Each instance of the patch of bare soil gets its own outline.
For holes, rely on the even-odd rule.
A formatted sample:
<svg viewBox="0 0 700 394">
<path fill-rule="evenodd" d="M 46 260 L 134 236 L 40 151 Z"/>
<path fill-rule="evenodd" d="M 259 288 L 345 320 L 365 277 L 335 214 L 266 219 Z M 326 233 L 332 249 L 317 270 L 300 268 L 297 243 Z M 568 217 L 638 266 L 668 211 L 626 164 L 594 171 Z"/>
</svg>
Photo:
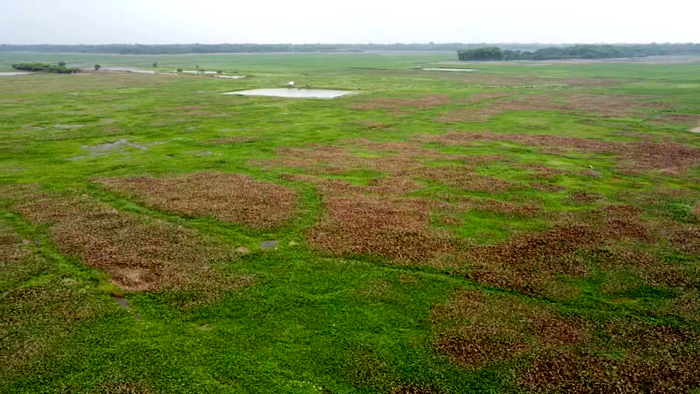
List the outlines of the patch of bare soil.
<svg viewBox="0 0 700 394">
<path fill-rule="evenodd" d="M 235 253 L 230 247 L 215 239 L 207 237 L 188 229 L 159 220 L 144 221 L 133 215 L 119 211 L 85 196 L 60 196 L 39 194 L 28 197 L 25 201 L 12 207 L 29 220 L 38 225 L 49 225 L 51 240 L 62 253 L 80 257 L 84 263 L 94 268 L 105 270 L 113 283 L 125 290 L 142 291 L 185 290 L 195 290 L 214 295 L 221 291 L 238 287 L 250 281 L 250 278 L 232 277 L 215 266 L 218 261 L 235 260 Z"/>
<path fill-rule="evenodd" d="M 194 217 L 213 217 L 220 220 L 260 228 L 269 228 L 281 225 L 285 221 L 293 217 L 297 209 L 298 197 L 296 193 L 282 186 L 267 182 L 257 181 L 243 175 L 215 172 L 203 172 L 167 178 L 135 177 L 127 178 L 105 178 L 98 180 L 111 190 L 126 194 L 156 209 Z"/>
<path fill-rule="evenodd" d="M 448 145 L 456 145 L 469 144 L 476 141 L 511 141 L 541 147 L 548 152 L 561 152 L 569 150 L 602 154 L 612 154 L 619 157 L 621 170 L 631 173 L 653 170 L 663 170 L 670 173 L 684 172 L 700 164 L 700 149 L 672 142 L 660 143 L 649 141 L 614 142 L 572 137 L 549 135 L 519 134 L 492 133 L 488 132 L 473 133 L 457 132 L 439 136 L 421 136 L 419 140 L 438 142 Z"/>
</svg>

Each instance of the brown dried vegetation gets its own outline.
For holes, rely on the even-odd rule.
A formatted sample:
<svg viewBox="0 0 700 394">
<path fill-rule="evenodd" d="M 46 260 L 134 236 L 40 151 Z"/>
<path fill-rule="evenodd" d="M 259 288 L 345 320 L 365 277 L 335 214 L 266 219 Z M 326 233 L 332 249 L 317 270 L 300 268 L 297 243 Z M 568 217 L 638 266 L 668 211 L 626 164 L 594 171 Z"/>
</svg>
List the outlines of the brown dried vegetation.
<svg viewBox="0 0 700 394">
<path fill-rule="evenodd" d="M 117 191 L 139 200 L 156 209 L 189 216 L 202 217 L 213 217 L 220 220 L 260 228 L 269 228 L 278 226 L 293 216 L 296 210 L 298 197 L 296 193 L 282 186 L 266 182 L 253 180 L 244 175 L 215 172 L 203 172 L 174 177 L 157 179 L 149 177 L 115 178 L 104 178 L 99 180 L 111 190 Z"/>
<path fill-rule="evenodd" d="M 256 139 L 252 137 L 236 136 L 228 137 L 206 140 L 201 142 L 202 144 L 207 145 L 225 145 L 255 141 Z"/>
<path fill-rule="evenodd" d="M 0 348 L 0 363 L 3 367 L 0 376 L 24 376 L 43 373 L 42 364 L 31 362 L 39 356 L 48 352 L 71 335 L 77 323 L 91 320 L 110 313 L 110 309 L 103 304 L 95 302 L 93 294 L 75 285 L 68 285 L 63 281 L 55 278 L 38 285 L 17 287 L 4 292 L 0 300 L 0 335 L 3 344 Z"/>
<path fill-rule="evenodd" d="M 460 290 L 455 293 L 447 303 L 434 308 L 432 319 L 439 331 L 434 343 L 436 349 L 457 364 L 474 368 L 480 368 L 492 363 L 506 361 L 527 353 L 548 351 L 564 346 L 587 342 L 590 336 L 588 324 L 583 319 L 565 317 L 559 314 L 552 308 L 527 304 L 514 297 L 491 295 L 474 291 Z"/>
<path fill-rule="evenodd" d="M 700 149 L 672 142 L 660 143 L 649 141 L 616 142 L 550 135 L 491 133 L 487 132 L 473 133 L 451 133 L 441 136 L 422 136 L 421 140 L 438 142 L 448 145 L 456 145 L 469 144 L 476 141 L 510 141 L 544 148 L 548 152 L 560 152 L 570 150 L 600 154 L 610 154 L 618 156 L 622 169 L 628 172 L 635 172 L 653 170 L 663 170 L 673 173 L 686 171 L 700 164 Z"/>
<path fill-rule="evenodd" d="M 48 225 L 51 239 L 61 252 L 67 255 L 79 256 L 85 264 L 95 268 L 105 270 L 113 283 L 126 290 L 143 291 L 182 290 L 194 290 L 213 295 L 221 291 L 236 288 L 250 281 L 250 278 L 233 277 L 214 265 L 217 261 L 236 259 L 233 249 L 215 239 L 203 236 L 191 230 L 158 220 L 144 221 L 130 214 L 119 211 L 85 196 L 52 196 L 40 194 L 27 197 L 27 201 L 13 207 L 25 217 L 38 225 Z"/>
<path fill-rule="evenodd" d="M 0 268 L 6 265 L 19 263 L 29 256 L 31 252 L 27 246 L 30 242 L 30 241 L 22 239 L 11 227 L 7 226 L 4 222 L 0 221 Z"/>
<path fill-rule="evenodd" d="M 576 204 L 582 204 L 580 205 L 591 204 L 597 202 L 603 199 L 603 195 L 597 193 L 585 191 L 577 191 L 570 194 L 569 201 L 570 201 Z"/>
<path fill-rule="evenodd" d="M 430 95 L 419 98 L 382 98 L 369 100 L 368 102 L 354 105 L 350 107 L 350 109 L 361 110 L 371 110 L 382 109 L 387 110 L 400 111 L 406 107 L 424 110 L 439 106 L 445 105 L 449 103 L 450 99 L 449 95 Z"/>
<path fill-rule="evenodd" d="M 444 123 L 465 122 L 484 122 L 497 115 L 512 111 L 558 111 L 570 113 L 579 113 L 594 114 L 600 117 L 625 117 L 635 115 L 641 109 L 665 109 L 669 106 L 650 102 L 644 97 L 617 95 L 578 94 L 549 95 L 537 94 L 521 95 L 493 101 L 486 106 L 464 108 L 441 115 L 437 120 Z"/>
<path fill-rule="evenodd" d="M 519 383 L 531 392 L 542 393 L 631 393 L 689 393 L 700 385 L 700 375 L 696 373 L 700 365 L 698 356 L 678 356 L 662 362 L 650 362 L 634 358 L 626 361 L 595 357 L 589 354 L 562 353 L 552 356 L 538 359 L 527 373 L 519 379 Z"/>
<path fill-rule="evenodd" d="M 361 188 L 339 181 L 320 181 L 318 185 L 326 207 L 326 212 L 320 222 L 307 233 L 309 245 L 338 255 L 351 254 L 370 254 L 387 258 L 400 262 L 425 263 L 427 259 L 449 252 L 453 248 L 451 236 L 429 229 L 431 210 L 436 209 L 436 202 L 424 199 L 389 197 L 381 194 L 367 195 L 361 192 Z"/>
<path fill-rule="evenodd" d="M 434 307 L 432 319 L 436 332 L 434 344 L 436 350 L 458 365 L 470 368 L 482 368 L 493 363 L 531 359 L 525 368 L 515 367 L 519 376 L 518 383 L 531 392 L 573 392 L 577 393 L 622 392 L 626 393 L 649 392 L 673 392 L 686 393 L 700 384 L 700 376 L 695 372 L 700 366 L 698 348 L 700 333 L 692 329 L 654 325 L 630 318 L 585 319 L 581 317 L 560 315 L 550 304 L 531 304 L 509 295 L 488 294 L 475 291 L 458 290 L 447 303 Z M 599 355 L 604 352 L 620 352 L 621 357 L 614 359 Z"/>
</svg>

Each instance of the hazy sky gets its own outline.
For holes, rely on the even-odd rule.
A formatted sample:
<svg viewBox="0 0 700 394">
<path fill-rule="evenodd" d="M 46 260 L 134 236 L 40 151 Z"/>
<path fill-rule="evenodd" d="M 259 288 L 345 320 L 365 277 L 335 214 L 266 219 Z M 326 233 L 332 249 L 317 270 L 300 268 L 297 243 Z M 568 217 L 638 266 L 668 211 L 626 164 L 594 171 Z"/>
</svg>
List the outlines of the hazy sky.
<svg viewBox="0 0 700 394">
<path fill-rule="evenodd" d="M 359 0 L 349 1 L 309 0 L 207 0 L 202 1 L 160 0 L 0 0 L 0 44 L 81 44 L 128 43 L 156 44 L 171 43 L 337 43 L 450 42 L 588 43 L 605 42 L 700 42 L 700 0 L 595 0 L 577 1 L 555 0 L 488 0 L 476 1 L 454 0 Z"/>
</svg>

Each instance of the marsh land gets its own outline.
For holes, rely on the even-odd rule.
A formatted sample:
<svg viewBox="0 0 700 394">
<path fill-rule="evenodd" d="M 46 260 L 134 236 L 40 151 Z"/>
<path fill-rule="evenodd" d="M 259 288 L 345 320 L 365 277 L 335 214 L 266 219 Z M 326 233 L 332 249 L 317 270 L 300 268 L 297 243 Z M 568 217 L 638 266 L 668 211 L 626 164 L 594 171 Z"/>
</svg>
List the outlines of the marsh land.
<svg viewBox="0 0 700 394">
<path fill-rule="evenodd" d="M 473 72 L 425 72 L 455 58 L 445 53 L 132 56 L 54 53 L 1 53 L 0 72 L 11 72 L 12 63 L 33 62 L 103 65 L 101 72 L 17 75 L 0 78 L 0 287 L 0 393 L 501 393 L 620 392 L 699 393 L 700 383 L 700 139 L 700 82 L 700 62 L 617 62 L 466 64 Z M 330 99 L 297 99 L 223 94 L 245 90 L 286 88 L 288 84 L 357 93 Z M 247 77 L 232 79 L 171 71 L 196 68 Z M 154 70 L 149 74 L 106 70 Z"/>
</svg>

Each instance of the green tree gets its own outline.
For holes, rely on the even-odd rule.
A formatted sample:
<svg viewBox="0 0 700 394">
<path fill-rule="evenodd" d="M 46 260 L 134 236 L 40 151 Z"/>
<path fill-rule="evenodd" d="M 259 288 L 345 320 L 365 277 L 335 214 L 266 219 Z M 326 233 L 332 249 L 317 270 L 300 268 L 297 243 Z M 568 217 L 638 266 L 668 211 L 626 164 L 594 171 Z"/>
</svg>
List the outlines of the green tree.
<svg viewBox="0 0 700 394">
<path fill-rule="evenodd" d="M 96 71 L 100 69 L 101 67 L 101 65 L 97 64 L 94 66 L 94 70 L 96 70 Z"/>
<path fill-rule="evenodd" d="M 66 65 L 66 63 L 62 61 L 60 62 L 58 62 L 58 66 L 63 67 L 67 66 Z"/>
</svg>

